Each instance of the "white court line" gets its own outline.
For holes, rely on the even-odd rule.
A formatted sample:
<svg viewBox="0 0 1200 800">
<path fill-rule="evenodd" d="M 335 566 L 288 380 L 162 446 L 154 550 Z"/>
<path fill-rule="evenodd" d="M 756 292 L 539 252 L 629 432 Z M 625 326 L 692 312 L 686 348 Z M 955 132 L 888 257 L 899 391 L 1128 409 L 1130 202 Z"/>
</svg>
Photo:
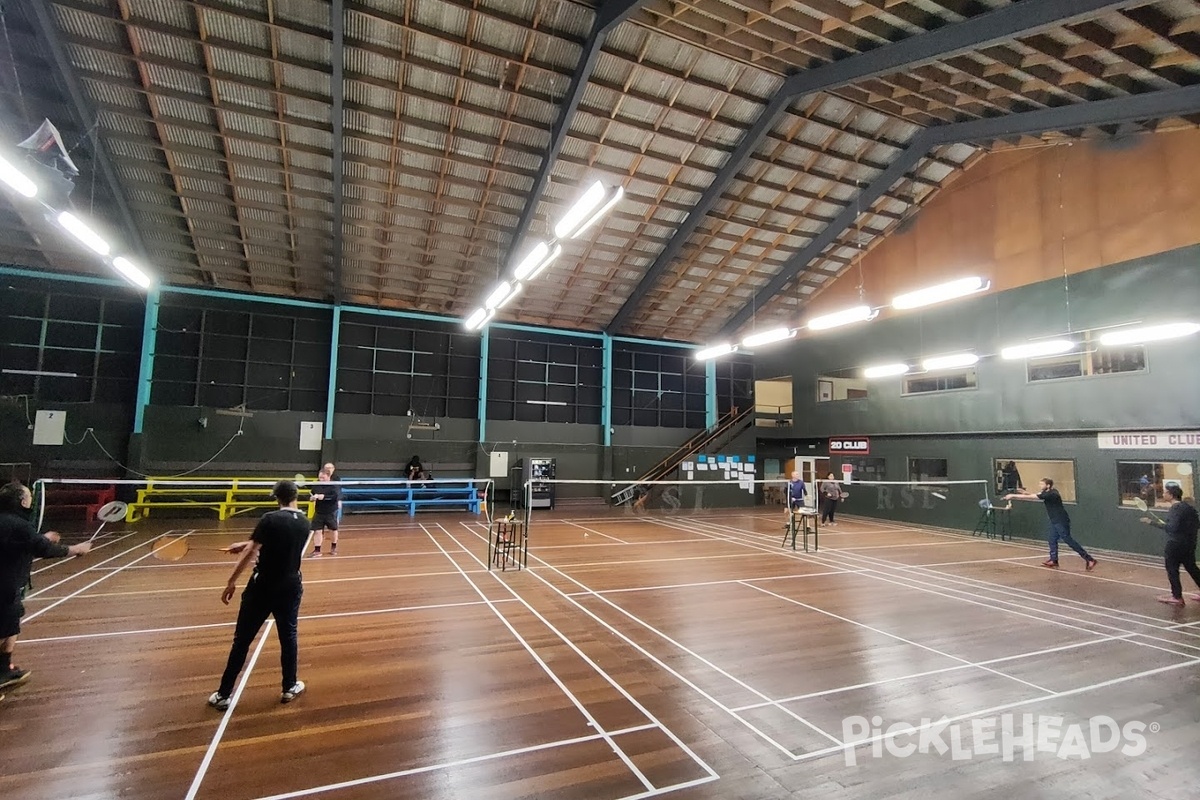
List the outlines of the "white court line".
<svg viewBox="0 0 1200 800">
<path fill-rule="evenodd" d="M 1166 587 L 1136 583 L 1119 579 L 1109 578 L 1097 574 L 1094 572 L 1084 574 L 1085 577 L 1103 582 L 1114 583 L 1144 589 L 1148 589 L 1156 591 L 1161 591 Z M 1021 564 L 1014 565 L 1034 569 L 1039 569 L 1043 572 L 1049 572 L 1057 575 L 1074 576 L 1077 574 L 1068 570 L 1054 569 L 1049 569 L 1039 565 Z"/>
<path fill-rule="evenodd" d="M 22 622 L 28 623 L 45 613 L 75 597 L 98 584 L 118 574 L 124 567 L 111 571 L 81 588 L 69 594 L 22 618 Z M 144 559 L 153 557 L 155 550 L 151 548 L 151 551 L 139 557 L 125 566 L 130 566 Z M 125 554 L 145 545 L 139 545 L 114 557 L 115 558 Z M 156 540 L 152 539 L 151 544 Z M 77 574 L 84 574 L 85 571 Z"/>
<path fill-rule="evenodd" d="M 1088 602 L 1006 585 L 986 580 L 937 571 L 923 566 L 899 564 L 866 556 L 853 556 L 860 561 L 867 559 L 867 566 L 888 568 L 918 575 L 932 577 L 952 585 L 974 587 L 1031 603 L 1041 602 L 1070 605 L 1071 611 L 1114 619 L 1126 624 L 1143 625 L 1160 631 L 1165 629 L 1161 618 L 1132 611 L 1093 604 Z M 1090 580 L 1095 576 L 1085 574 L 1080 576 Z M 944 585 L 938 588 L 957 591 Z M 1031 606 L 1019 606 L 1032 611 Z M 1030 565 L 1014 564 L 1023 567 Z"/>
<path fill-rule="evenodd" d="M 628 548 L 634 548 L 646 546 L 669 545 L 674 547 L 691 544 L 705 543 L 709 540 L 702 537 L 687 539 L 683 538 L 669 540 L 617 542 L 603 542 L 582 544 L 560 545 L 541 545 L 531 546 L 531 550 L 535 548 L 540 551 L 568 549 L 594 549 L 606 547 L 615 547 L 622 546 Z"/>
<path fill-rule="evenodd" d="M 610 733 L 606 732 L 600 723 L 535 650 L 533 646 L 519 633 L 511 622 L 495 605 L 436 539 L 427 529 L 426 534 L 435 545 L 441 549 L 449 562 L 459 569 L 463 577 L 537 664 L 578 710 L 591 728 L 595 729 L 647 790 L 655 789 L 649 780 L 626 753 L 617 746 Z M 510 588 L 511 593 L 550 630 L 602 675 L 602 671 L 593 663 L 567 638 Z M 472 558 L 479 561 L 472 553 L 455 540 L 443 527 L 442 529 L 454 542 Z"/>
<path fill-rule="evenodd" d="M 895 640 L 959 662 L 966 666 L 978 668 L 996 675 L 1025 685 L 1048 694 L 1051 690 L 1020 678 L 999 671 L 985 666 L 978 662 L 956 656 L 933 647 L 921 644 L 896 634 L 891 633 L 875 627 L 779 594 L 764 588 L 752 585 L 743 581 L 742 585 L 784 601 L 856 626 Z"/>
<path fill-rule="evenodd" d="M 513 749 L 496 753 L 466 758 L 435 764 L 318 786 L 307 789 L 261 797 L 259 800 L 285 800 L 388 781 L 403 777 L 486 762 L 551 749 L 598 741 L 603 738 L 600 733 Z M 653 724 L 614 731 L 610 734 L 616 736 L 655 728 Z M 700 782 L 709 782 L 716 777 L 707 777 Z M 681 788 L 689 783 L 672 788 Z"/>
<path fill-rule="evenodd" d="M 259 637 L 259 641 L 248 663 L 243 671 L 238 684 L 230 699 L 230 706 L 222 714 L 222 718 L 189 788 L 184 800 L 194 800 L 213 758 L 240 698 L 246 687 L 251 673 L 263 649 L 274 623 L 274 619 L 268 619 Z"/>
<path fill-rule="evenodd" d="M 618 543 L 625 544 L 629 544 L 621 539 L 601 532 L 593 528 L 589 528 L 576 522 L 567 520 L 566 523 L 574 527 L 579 528 L 589 533 L 593 533 L 600 536 L 613 540 Z"/>
<path fill-rule="evenodd" d="M 497 574 L 489 571 L 495 581 L 505 587 L 514 598 L 536 617 L 611 686 L 623 696 L 632 706 L 657 725 L 659 729 L 710 776 L 716 778 L 718 774 L 675 734 L 615 679 L 604 670 L 573 641 L 552 624 L 527 601 L 523 598 Z M 438 526 L 468 557 L 482 565 L 482 561 L 440 523 Z M 468 532 L 485 541 L 484 537 L 464 524 Z M 554 589 L 561 596 L 563 592 Z"/>
<path fill-rule="evenodd" d="M 932 563 L 912 565 L 913 566 L 929 568 L 944 566 L 948 566 L 974 564 L 1002 564 L 1008 562 L 1017 562 L 1025 560 L 1042 559 L 1042 556 L 1030 555 L 1032 556 L 1009 557 L 1005 558 L 981 559 Z"/>
<path fill-rule="evenodd" d="M 72 557 L 66 557 L 57 559 L 37 559 L 34 563 L 45 561 L 50 561 L 48 565 L 35 570 L 31 571 L 31 576 L 40 574 L 55 567 L 72 561 Z M 92 547 L 88 555 L 132 536 L 139 534 L 136 530 L 119 537 L 103 542 Z"/>
<path fill-rule="evenodd" d="M 778 580 L 784 580 L 852 573 L 858 570 L 835 570 L 832 571 L 776 576 L 708 581 L 615 589 L 585 591 L 569 593 L 565 593 L 567 597 L 587 596 L 594 594 L 600 595 L 698 587 L 732 584 L 747 581 L 760 582 Z"/>
<path fill-rule="evenodd" d="M 971 544 L 972 543 L 968 540 L 953 542 L 925 542 L 898 544 L 878 545 L 851 547 L 825 548 L 828 550 L 836 552 L 852 552 L 866 550 L 891 549 L 906 549 L 916 547 L 928 547 L 932 546 L 941 547 L 947 547 L 957 545 Z"/>
<path fill-rule="evenodd" d="M 32 600 L 56 587 L 73 580 L 90 572 L 98 572 L 107 571 L 100 568 L 104 565 L 129 554 L 155 541 L 163 536 L 173 533 L 177 529 L 172 529 L 164 533 L 152 538 L 146 542 L 140 543 L 91 566 L 85 568 L 38 590 L 30 593 L 26 596 L 24 600 Z M 111 568 L 118 571 L 132 565 L 128 564 L 121 567 Z M 76 558 L 68 556 L 65 560 Z"/>
<path fill-rule="evenodd" d="M 329 561 L 335 562 L 356 559 L 376 559 L 418 556 L 434 556 L 441 555 L 433 551 L 399 551 L 388 553 L 362 554 L 352 555 L 340 554 L 336 556 L 323 555 L 321 559 L 322 563 Z M 226 561 L 191 561 L 187 562 L 167 562 L 158 564 L 141 566 L 135 569 L 181 569 L 212 566 L 228 566 L 234 562 Z M 303 563 L 308 563 L 312 558 L 306 554 Z"/>
<path fill-rule="evenodd" d="M 798 755 L 793 754 L 793 759 L 798 762 L 814 759 L 856 748 L 902 735 L 916 733 L 926 729 L 994 714 L 1014 708 L 1080 694 L 1190 666 L 1200 665 L 1200 659 L 1194 659 L 1189 661 L 1145 671 L 1086 686 L 1079 687 L 1054 693 L 1049 696 L 1028 699 L 995 706 L 977 711 L 909 727 L 902 731 L 881 734 L 859 741 L 845 743 L 837 747 L 831 747 Z"/>
<path fill-rule="evenodd" d="M 899 682 L 940 674 L 974 668 L 975 664 L 960 664 L 954 666 L 908 674 L 891 678 L 887 678 L 777 699 L 777 703 L 787 703 Z M 1031 651 L 987 660 L 978 663 L 987 665 L 1018 660 L 1117 641 L 1126 640 L 1138 634 L 1124 634 L 1088 641 L 1083 641 L 1035 651 Z M 740 707 L 732 710 L 741 711 L 771 705 L 767 702 Z M 1192 658 L 1178 653 L 1180 658 L 1187 660 Z"/>
<path fill-rule="evenodd" d="M 459 574 L 452 571 L 443 571 L 439 572 L 415 573 L 398 573 L 381 575 L 305 580 L 303 584 L 308 585 L 335 583 L 349 583 L 365 581 L 404 578 L 432 577 Z M 223 589 L 226 584 L 215 586 L 209 586 L 104 592 L 92 593 L 84 596 L 90 598 L 160 594 L 184 593 L 199 591 L 212 591 Z M 470 570 L 470 574 L 480 574 L 486 570 Z M 44 601 L 55 597 L 42 597 Z"/>
<path fill-rule="evenodd" d="M 845 560 L 857 560 L 857 564 L 865 568 L 859 575 L 864 577 L 974 605 L 1032 619 L 1042 623 L 1064 627 L 1094 636 L 1107 635 L 1098 632 L 1084 629 L 1085 625 L 1126 633 L 1136 633 L 1141 639 L 1153 639 L 1175 646 L 1200 651 L 1200 646 L 1184 644 L 1096 621 L 1083 619 L 997 598 L 987 598 L 993 602 L 985 603 L 976 599 L 981 586 L 972 586 L 973 592 L 966 597 L 943 593 L 956 592 L 965 596 L 967 591 L 944 585 L 938 586 L 943 592 L 932 590 L 928 585 L 905 583 L 901 580 L 926 581 L 932 576 L 951 584 L 956 583 L 951 576 L 932 570 L 924 570 L 929 574 L 914 576 L 910 574 L 890 575 L 877 571 L 881 569 L 891 569 L 901 573 L 916 573 L 916 568 L 867 556 L 850 554 L 837 561 L 832 561 L 838 557 L 815 553 L 805 556 L 817 563 L 838 567 L 845 566 Z M 765 551 L 766 547 L 753 540 L 721 538 L 716 532 L 713 536 L 722 541 L 739 541 L 744 546 Z M 1125 623 L 1145 625 L 1161 631 L 1163 628 L 1134 620 L 1104 614 Z M 1131 640 L 1134 644 L 1179 655 L 1187 655 L 1158 646 Z M 1055 602 L 1065 604 L 1073 601 L 1062 598 L 1054 598 Z M 1070 608 L 1074 611 L 1097 614 L 1086 609 Z M 1069 622 L 1062 622 L 1048 617 L 1058 617 Z M 1032 613 L 1024 613 L 1013 609 L 1019 608 Z M 736 536 L 745 534 L 735 529 Z M 959 581 L 960 585 L 970 585 Z"/>
<path fill-rule="evenodd" d="M 547 580 L 537 572 L 530 570 L 533 576 L 630 646 L 724 712 L 785 754 L 791 756 L 791 751 L 749 721 L 730 711 L 729 707 L 640 644 Z M 653 634 L 711 669 L 718 674 L 752 694 L 764 699 L 769 699 L 766 695 L 707 660 L 576 579 L 540 558 L 532 556 L 549 570 L 554 572 L 583 589 L 586 594 L 593 596 Z M 791 711 L 780 707 L 780 711 L 802 723 L 821 735 L 835 742 L 839 740 L 808 722 Z M 484 541 L 482 534 L 468 528 L 469 532 Z"/>
<path fill-rule="evenodd" d="M 233 626 L 236 622 L 222 622 L 132 630 L 127 630 L 55 636 L 21 640 L 23 645 L 131 635 L 144 635 L 162 633 L 171 633 Z M 299 621 L 376 615 L 380 614 L 468 607 L 484 604 L 477 601 L 465 601 L 457 603 L 447 603 L 377 609 L 349 612 L 334 612 L 325 614 L 299 615 Z M 510 598 L 492 601 L 496 603 L 509 603 L 514 601 Z"/>
<path fill-rule="evenodd" d="M 638 559 L 619 561 L 584 562 L 572 564 L 565 564 L 563 568 L 589 567 L 615 565 L 652 564 L 685 561 L 709 561 L 717 559 L 734 558 L 743 558 L 752 557 L 756 555 L 752 553 L 729 553 L 717 555 L 651 559 Z M 531 553 L 535 552 L 537 548 L 530 548 Z"/>
</svg>

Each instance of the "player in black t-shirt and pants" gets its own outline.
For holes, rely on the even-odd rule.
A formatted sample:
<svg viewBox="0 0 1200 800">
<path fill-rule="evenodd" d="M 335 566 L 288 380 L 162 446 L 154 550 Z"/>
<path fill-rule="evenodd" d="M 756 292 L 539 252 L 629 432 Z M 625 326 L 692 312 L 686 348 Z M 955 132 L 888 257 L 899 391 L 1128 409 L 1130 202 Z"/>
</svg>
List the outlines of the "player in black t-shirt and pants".
<svg viewBox="0 0 1200 800">
<path fill-rule="evenodd" d="M 1070 519 L 1064 507 L 1060 493 L 1053 487 L 1054 481 L 1049 477 L 1040 479 L 1041 492 L 1037 494 L 1019 493 L 1007 495 L 1011 499 L 1039 500 L 1044 502 L 1049 521 L 1048 541 L 1049 547 L 1049 559 L 1042 564 L 1046 567 L 1058 568 L 1058 544 L 1060 540 L 1071 548 L 1084 559 L 1087 571 L 1092 571 L 1098 562 L 1072 537 L 1070 529 Z"/>
<path fill-rule="evenodd" d="M 222 602 L 228 604 L 236 592 L 238 576 L 257 558 L 250 580 L 243 592 L 231 650 L 219 689 L 208 698 L 208 704 L 222 711 L 227 710 L 237 677 L 243 667 L 252 643 L 268 616 L 274 616 L 281 648 L 282 688 L 281 702 L 288 703 L 305 690 L 305 684 L 297 679 L 298 647 L 297 634 L 298 614 L 303 591 L 300 567 L 310 530 L 308 518 L 297 508 L 298 489 L 294 481 L 284 480 L 276 484 L 273 495 L 280 506 L 279 510 L 265 514 L 258 523 L 249 541 L 236 543 L 228 551 L 242 554 L 222 594 Z"/>
<path fill-rule="evenodd" d="M 330 555 L 337 556 L 339 517 L 341 505 L 340 487 L 332 481 L 332 472 L 327 464 L 318 475 L 318 483 L 313 486 L 311 495 L 315 502 L 314 516 L 311 523 L 311 529 L 314 534 L 312 557 L 320 557 L 323 541 L 323 530 L 330 529 Z"/>
</svg>

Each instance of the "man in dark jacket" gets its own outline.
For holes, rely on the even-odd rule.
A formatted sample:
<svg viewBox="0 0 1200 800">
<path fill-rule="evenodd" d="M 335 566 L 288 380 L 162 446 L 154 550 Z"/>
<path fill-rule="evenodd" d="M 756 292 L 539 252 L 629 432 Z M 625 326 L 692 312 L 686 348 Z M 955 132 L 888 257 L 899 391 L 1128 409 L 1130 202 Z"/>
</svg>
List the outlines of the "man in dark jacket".
<svg viewBox="0 0 1200 800">
<path fill-rule="evenodd" d="M 59 534 L 52 532 L 42 535 L 38 534 L 30 519 L 32 496 L 30 490 L 19 482 L 13 482 L 0 487 L 0 689 L 21 684 L 29 679 L 31 672 L 17 668 L 11 661 L 24 613 L 23 598 L 30 581 L 32 558 L 57 558 L 82 555 L 90 551 L 90 542 L 69 546 L 61 545 Z"/>
<path fill-rule="evenodd" d="M 1064 507 L 1060 493 L 1054 487 L 1053 479 L 1046 477 L 1041 479 L 1040 486 L 1041 491 L 1037 494 L 1027 493 L 1014 493 L 1009 495 L 1009 499 L 1039 500 L 1044 503 L 1049 523 L 1048 533 L 1049 557 L 1047 561 L 1043 562 L 1043 566 L 1050 568 L 1058 568 L 1058 546 L 1060 541 L 1072 548 L 1085 562 L 1086 571 L 1092 571 L 1098 562 L 1071 536 L 1071 521 Z"/>
<path fill-rule="evenodd" d="M 1196 562 L 1197 533 L 1200 528 L 1200 516 L 1195 508 L 1182 501 L 1182 490 L 1177 484 L 1168 484 L 1165 488 L 1165 494 L 1173 500 L 1165 521 L 1150 517 L 1142 517 L 1141 522 L 1165 529 L 1166 537 L 1164 552 L 1166 569 L 1172 595 L 1159 597 L 1159 602 L 1177 606 L 1184 606 L 1179 570 L 1182 566 L 1200 588 L 1200 570 Z M 1200 601 L 1200 593 L 1191 595 L 1191 599 Z"/>
</svg>

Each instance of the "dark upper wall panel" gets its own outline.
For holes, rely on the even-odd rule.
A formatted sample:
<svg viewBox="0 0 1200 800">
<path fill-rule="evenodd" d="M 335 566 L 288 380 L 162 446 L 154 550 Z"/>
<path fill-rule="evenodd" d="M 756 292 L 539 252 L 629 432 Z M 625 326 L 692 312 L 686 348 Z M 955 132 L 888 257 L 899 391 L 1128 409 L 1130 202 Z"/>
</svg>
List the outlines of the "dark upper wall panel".
<svg viewBox="0 0 1200 800">
<path fill-rule="evenodd" d="M 855 433 L 867 434 L 1148 428 L 1200 424 L 1200 371 L 1195 366 L 1200 355 L 1200 336 L 1146 346 L 1147 371 L 1028 383 L 1025 362 L 1005 362 L 996 355 L 1001 347 L 1068 330 L 1078 330 L 1122 323 L 1198 319 L 1195 300 L 1200 296 L 1200 245 L 1071 276 L 1068 284 L 1057 279 L 914 313 L 883 318 L 843 333 L 807 338 L 779 351 L 759 355 L 759 374 L 792 374 L 796 428 L 781 434 L 815 436 Z M 918 358 L 971 349 L 981 356 L 976 389 L 909 396 L 901 395 L 901 377 L 870 381 L 868 399 L 827 403 L 815 402 L 817 376 L 898 360 L 913 362 Z"/>
</svg>

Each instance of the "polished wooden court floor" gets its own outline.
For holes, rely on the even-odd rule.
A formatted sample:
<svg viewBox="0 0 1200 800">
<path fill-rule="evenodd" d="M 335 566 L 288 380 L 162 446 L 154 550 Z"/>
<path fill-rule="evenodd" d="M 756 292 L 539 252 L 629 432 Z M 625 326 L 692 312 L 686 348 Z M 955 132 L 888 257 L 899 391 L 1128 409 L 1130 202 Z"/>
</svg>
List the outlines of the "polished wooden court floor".
<svg viewBox="0 0 1200 800">
<path fill-rule="evenodd" d="M 305 562 L 299 672 L 309 691 L 289 706 L 279 703 L 278 645 L 272 628 L 259 637 L 227 715 L 207 708 L 230 643 L 236 608 L 218 600 L 233 559 L 209 549 L 245 536 L 250 521 L 169 523 L 192 534 L 193 549 L 182 562 L 152 559 L 148 545 L 170 525 L 146 522 L 115 531 L 86 559 L 39 564 L 16 661 L 35 675 L 0 703 L 0 796 L 8 798 L 422 798 L 817 798 L 1194 798 L 1200 796 L 1200 602 L 1179 611 L 1154 603 L 1166 580 L 1155 559 L 1104 553 L 1094 574 L 1066 556 L 1060 571 L 1042 569 L 1043 549 L 1034 542 L 1005 543 L 859 518 L 823 530 L 818 553 L 781 548 L 780 511 L 756 509 L 694 516 L 608 516 L 588 510 L 535 516 L 527 571 L 488 571 L 485 525 L 461 513 L 410 517 L 351 516 L 346 521 L 339 555 Z M 1096 717 L 1144 725 L 1144 751 L 1061 750 L 1069 727 L 1086 732 Z M 1044 752 L 1020 743 L 1005 756 L 971 744 L 998 740 L 1003 718 L 1036 725 L 1049 744 Z M 888 736 L 889 725 L 925 726 L 928 747 L 917 747 L 919 733 Z M 996 739 L 973 739 L 972 726 L 989 720 Z M 954 748 L 950 725 L 966 738 Z"/>
</svg>

